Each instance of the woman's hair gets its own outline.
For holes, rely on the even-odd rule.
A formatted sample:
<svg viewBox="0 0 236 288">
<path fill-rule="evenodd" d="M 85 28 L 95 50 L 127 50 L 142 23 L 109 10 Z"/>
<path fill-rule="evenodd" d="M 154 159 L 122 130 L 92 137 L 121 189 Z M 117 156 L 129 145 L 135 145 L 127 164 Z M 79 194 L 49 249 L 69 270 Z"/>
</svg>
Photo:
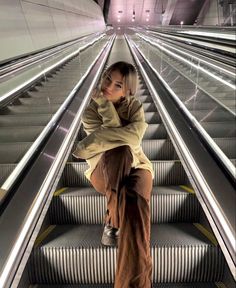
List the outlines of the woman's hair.
<svg viewBox="0 0 236 288">
<path fill-rule="evenodd" d="M 124 89 L 126 92 L 127 93 L 126 96 L 133 95 L 136 93 L 137 89 L 137 73 L 135 67 L 131 64 L 126 62 L 120 61 L 121 62 L 117 62 L 108 67 L 103 74 L 101 79 L 101 83 L 102 83 L 104 79 L 114 71 L 119 71 L 124 78 Z"/>
</svg>

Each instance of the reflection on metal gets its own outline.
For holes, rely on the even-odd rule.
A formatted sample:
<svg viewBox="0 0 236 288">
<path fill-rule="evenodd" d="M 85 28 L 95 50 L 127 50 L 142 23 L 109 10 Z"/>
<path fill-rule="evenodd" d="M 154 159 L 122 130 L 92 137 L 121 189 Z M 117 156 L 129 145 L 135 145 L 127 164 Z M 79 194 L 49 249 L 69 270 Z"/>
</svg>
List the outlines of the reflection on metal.
<svg viewBox="0 0 236 288">
<path fill-rule="evenodd" d="M 211 32 L 197 31 L 188 30 L 180 31 L 180 29 L 177 33 L 192 35 L 202 36 L 207 37 L 211 37 L 219 39 L 224 39 L 236 41 L 236 35 L 232 34 L 221 33 L 215 32 L 216 33 Z"/>
<path fill-rule="evenodd" d="M 92 41 L 81 47 L 72 53 L 63 58 L 54 64 L 41 71 L 41 72 L 33 76 L 33 77 L 22 83 L 10 91 L 0 96 L 0 102 L 1 102 L 14 94 L 19 91 L 26 87 L 37 79 L 41 77 L 47 73 L 51 70 L 62 64 L 64 62 L 68 60 L 72 57 L 79 53 L 81 50 L 85 49 L 89 46 L 90 46 L 94 43 L 106 35 L 104 34 L 103 34 L 96 38 Z"/>
<path fill-rule="evenodd" d="M 222 161 L 229 171 L 233 178 L 235 178 L 235 168 L 233 164 L 229 159 L 223 152 L 210 136 L 200 124 L 197 120 L 189 111 L 169 85 L 164 79 L 156 70 L 150 62 L 134 42 L 132 42 L 140 53 L 145 59 L 149 65 L 156 74 L 159 77 L 166 88 L 173 97 L 178 104 L 179 106 L 184 112 L 187 116 L 190 122 L 191 121 L 193 125 L 194 126 L 195 126 L 207 142 L 213 149 Z"/>
<path fill-rule="evenodd" d="M 176 67 L 175 68 L 176 72 L 177 71 L 190 81 L 194 83 L 194 85 L 199 86 L 199 88 L 203 91 L 211 98 L 217 103 L 225 109 L 231 114 L 234 116 L 236 116 L 236 112 L 235 112 L 229 107 L 228 107 L 218 99 L 212 95 L 207 90 L 200 86 L 201 83 L 197 83 L 186 75 L 186 74 L 181 73 L 183 72 Z M 171 52 L 169 54 L 183 62 L 188 62 L 190 63 L 186 63 L 191 65 L 191 61 L 189 61 Z M 202 67 L 194 64 L 191 66 L 195 65 L 197 67 L 193 67 L 196 68 L 198 72 Z M 149 40 L 143 39 L 146 41 L 150 43 L 154 46 L 158 46 L 159 49 L 159 45 L 152 44 Z M 229 87 L 234 90 L 235 90 L 236 88 L 236 86 L 227 82 L 229 84 L 234 86 L 235 88 Z M 218 77 L 213 74 L 211 72 L 213 78 Z M 173 80 L 172 83 L 177 80 L 179 76 L 177 76 L 176 79 Z M 143 37 L 139 35 L 138 35 L 141 39 Z M 220 78 L 223 82 L 224 80 Z M 210 73 L 210 72 L 206 70 L 206 71 Z M 167 85 L 170 86 L 170 85 L 171 84 Z M 162 72 L 163 73 L 164 69 Z M 198 68 L 199 66 L 199 70 Z M 219 71 L 219 68 L 218 69 Z M 217 80 L 218 82 L 218 79 Z"/>
<path fill-rule="evenodd" d="M 162 50 L 176 58 L 188 64 L 198 70 L 200 70 L 204 73 L 215 79 L 223 84 L 228 86 L 234 90 L 236 90 L 236 86 L 228 82 L 217 76 L 200 66 L 195 64 L 192 62 L 174 53 L 167 49 L 155 42 L 146 37 L 141 35 L 142 34 L 137 33 L 138 36 L 148 42 Z M 189 56 L 196 59 L 200 62 L 204 62 L 208 64 L 206 61 L 201 60 L 201 59 L 184 52 L 181 53 Z M 176 50 L 180 52 L 180 50 L 178 49 L 174 49 Z M 165 44 L 164 44 L 166 46 L 170 46 Z M 219 66 L 218 69 L 220 69 Z M 171 48 L 173 49 L 172 46 Z"/>
<path fill-rule="evenodd" d="M 17 165 L 13 171 L 6 180 L 3 184 L 1 188 L 2 189 L 7 192 L 0 198 L 0 206 L 4 199 L 8 190 L 10 189 L 13 184 L 24 168 L 26 164 L 31 158 L 42 142 L 51 129 L 52 129 L 59 118 L 65 110 L 65 108 L 71 100 L 83 81 L 87 76 L 91 69 L 94 64 L 100 56 L 103 50 L 97 55 L 97 56 L 94 61 L 88 69 L 86 73 L 82 76 L 79 82 L 77 83 L 61 106 L 37 138 L 26 153 L 21 160 Z M 92 45 L 93 42 L 89 44 Z M 103 49 L 106 47 L 104 45 Z"/>
<path fill-rule="evenodd" d="M 53 162 L 49 164 L 48 171 L 45 171 L 46 175 L 43 182 L 41 183 L 39 189 L 36 186 L 31 189 L 38 191 L 33 191 L 34 198 L 33 202 L 28 204 L 27 209 L 30 204 L 29 211 L 28 209 L 23 222 L 19 228 L 20 232 L 15 235 L 14 243 L 13 247 L 8 247 L 9 255 L 4 255 L 6 260 L 0 273 L 0 288 L 13 287 L 17 286 L 21 275 L 13 275 L 18 268 L 22 260 L 24 266 L 25 264 L 22 258 L 28 257 L 33 245 L 35 235 L 32 236 L 32 232 L 35 228 L 35 222 L 42 211 L 45 204 L 46 199 L 48 199 L 48 192 L 55 180 L 55 176 L 62 167 L 62 163 L 65 162 L 64 159 L 73 143 L 77 135 L 79 123 L 83 112 L 89 100 L 93 88 L 98 79 L 102 69 L 103 68 L 112 44 L 114 40 L 114 37 L 112 37 L 102 60 L 99 68 L 96 72 L 95 76 L 92 81 L 89 89 L 87 89 L 82 102 L 74 118 L 72 123 L 70 123 L 70 129 L 64 138 L 59 140 L 63 141 L 58 151 L 54 151 L 56 156 Z M 99 54 L 88 70 L 88 74 L 96 62 L 100 55 Z M 29 237 L 31 236 L 30 243 L 26 243 Z M 42 154 L 41 162 L 44 162 Z M 12 281 L 15 281 L 14 285 L 12 287 Z M 21 267 L 21 271 L 25 267 Z M 37 161 L 40 161 L 38 158 Z"/>
<path fill-rule="evenodd" d="M 215 197 L 205 178 L 201 172 L 189 149 L 186 145 L 175 124 L 171 116 L 168 112 L 156 90 L 154 87 L 136 54 L 132 51 L 134 57 L 154 97 L 158 106 L 160 115 L 167 126 L 168 130 L 173 138 L 173 143 L 181 149 L 181 153 L 188 167 L 190 167 L 193 175 L 196 187 L 198 187 L 202 193 L 199 197 L 199 200 L 207 216 L 218 241 L 224 253 L 231 272 L 235 280 L 236 278 L 236 273 L 234 259 L 236 251 L 235 242 L 236 244 L 234 229 L 229 222 L 224 212 Z M 135 46 L 136 48 L 151 68 L 161 80 L 168 91 L 176 98 L 178 98 L 162 77 L 151 64 L 133 41 L 131 43 L 126 36 L 126 38 L 130 47 Z M 190 121 L 195 124 L 198 124 L 198 128 L 204 137 L 209 136 L 196 120 L 186 108 L 179 99 L 175 99 L 179 102 L 179 105 L 187 115 Z M 224 158 L 222 161 L 230 162 L 223 152 L 219 149 L 220 156 Z M 232 168 L 231 173 L 234 178 L 235 169 L 233 165 L 228 169 Z M 211 139 L 210 136 L 207 140 Z"/>
</svg>

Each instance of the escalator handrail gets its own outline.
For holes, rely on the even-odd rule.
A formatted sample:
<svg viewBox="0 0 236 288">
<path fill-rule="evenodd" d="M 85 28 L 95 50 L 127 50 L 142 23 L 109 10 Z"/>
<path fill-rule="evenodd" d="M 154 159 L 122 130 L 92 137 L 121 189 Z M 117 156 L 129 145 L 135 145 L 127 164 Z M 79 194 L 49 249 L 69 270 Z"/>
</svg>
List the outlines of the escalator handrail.
<svg viewBox="0 0 236 288">
<path fill-rule="evenodd" d="M 78 53 L 92 45 L 102 37 L 104 37 L 105 33 L 101 33 L 103 34 L 96 36 L 93 40 L 86 44 L 80 47 L 73 52 L 63 58 L 59 60 L 55 63 L 45 68 L 40 72 L 36 75 L 26 81 L 25 81 L 12 90 L 7 92 L 4 94 L 0 95 L 0 107 L 5 105 L 11 101 L 14 96 L 19 94 L 22 91 L 44 76 L 44 75 L 48 73 L 60 65 L 64 62 L 76 55 Z M 33 62 L 31 62 L 25 66 L 17 68 L 16 69 L 16 70 L 11 71 L 10 74 L 13 75 L 20 69 L 26 68 L 27 66 L 31 66 L 37 64 L 37 62 L 44 60 L 62 52 L 60 47 L 59 51 L 52 50 L 54 51 L 49 54 L 50 55 L 43 56 L 43 57 L 39 59 L 35 59 L 36 55 L 33 59 Z M 74 43 L 72 44 L 63 44 L 69 46 L 75 45 L 74 44 Z M 67 49 L 68 47 L 64 48 Z M 78 39 L 77 42 L 79 42 Z M 55 49 L 58 47 L 54 48 Z"/>
<path fill-rule="evenodd" d="M 0 230 L 5 232 L 0 239 L 0 247 L 8 246 L 1 252 L 0 265 L 0 288 L 17 287 L 35 240 L 40 227 L 42 219 L 45 215 L 54 192 L 59 180 L 67 159 L 74 142 L 77 136 L 81 121 L 81 117 L 84 109 L 89 101 L 92 90 L 99 78 L 109 53 L 114 40 L 114 36 L 112 36 L 100 56 L 94 62 L 90 72 L 93 71 L 93 75 L 89 75 L 89 80 L 85 79 L 83 84 L 79 91 L 79 98 L 74 98 L 63 116 L 60 120 L 56 128 L 37 159 L 33 164 L 26 176 L 17 188 L 14 197 L 6 208 L 1 216 L 0 226 Z M 14 218 L 12 214 L 12 207 L 18 207 L 17 199 L 22 199 L 22 193 L 25 197 L 25 201 L 20 204 L 24 207 L 20 207 L 21 217 Z M 39 166 L 44 164 L 46 158 L 48 159 L 47 166 L 49 167 L 44 169 L 43 174 L 38 182 L 34 180 L 35 173 L 37 176 Z M 52 148 L 55 150 L 53 144 L 56 140 L 58 148 L 52 153 L 48 154 Z M 12 226 L 16 226 L 16 228 L 6 229 L 6 226 L 10 225 L 9 222 L 12 222 Z M 67 122 L 68 130 L 62 125 Z M 56 137 L 60 137 L 60 144 L 58 142 Z M 28 187 L 27 194 L 24 190 L 25 187 Z"/>
<path fill-rule="evenodd" d="M 36 139 L 24 155 L 20 161 L 2 185 L 0 189 L 1 189 L 0 200 L 0 207 L 9 193 L 8 192 L 17 180 L 19 176 L 24 169 L 24 168 L 37 151 L 41 144 L 56 124 L 58 120 L 64 112 L 69 103 L 74 96 L 76 92 L 85 78 L 86 78 L 90 68 L 85 73 L 80 80 L 74 87 L 60 107 L 50 120 Z M 101 38 L 105 36 L 100 34 L 100 36 L 71 54 L 66 57 L 66 59 L 61 59 L 60 64 L 56 64 L 59 65 L 66 61 L 70 58 L 73 57 L 81 51 L 81 49 L 85 49 L 93 44 Z M 54 69 L 51 66 L 50 69 Z"/>
<path fill-rule="evenodd" d="M 162 33 L 174 35 L 181 35 L 186 38 L 192 36 L 192 37 L 196 37 L 196 39 L 200 39 L 203 41 L 209 41 L 209 39 L 213 40 L 213 42 L 216 38 L 218 42 L 219 40 L 223 45 L 226 43 L 235 46 L 235 33 L 234 28 L 230 29 L 230 28 L 227 30 L 232 30 L 232 33 L 229 33 L 229 37 L 225 36 L 226 37 L 222 36 L 226 33 L 222 32 L 220 34 L 217 28 L 217 33 L 209 32 L 205 32 L 201 33 L 201 36 L 195 34 L 197 29 L 191 29 L 195 26 L 186 26 L 188 25 L 180 26 L 172 26 L 171 24 L 171 30 L 169 26 L 162 26 L 161 29 L 151 28 L 153 27 L 148 27 L 151 31 Z M 208 29 L 209 28 L 203 29 L 202 28 L 204 27 L 201 27 L 201 30 L 204 30 Z M 193 32 L 192 35 L 188 32 Z M 179 29 L 179 30 L 176 29 L 180 28 Z M 187 31 L 185 30 L 188 29 Z M 208 33 L 210 34 L 205 34 Z"/>
<path fill-rule="evenodd" d="M 181 43 L 181 42 L 154 35 L 154 34 L 146 32 L 144 29 L 141 33 L 155 40 L 156 41 L 161 39 L 162 42 L 167 43 L 171 46 L 172 44 L 172 47 L 177 47 L 183 50 L 184 51 L 192 53 L 192 55 L 204 62 L 208 62 L 210 66 L 214 66 L 217 64 L 213 64 L 215 63 L 220 64 L 224 67 L 221 68 L 225 73 L 233 75 L 233 72 L 235 75 L 235 64 L 236 66 L 235 60 L 228 56 L 219 55 L 205 48 L 203 49 L 199 47 L 191 46 L 191 42 L 187 43 Z M 214 62 L 214 63 L 209 63 L 209 59 Z"/>
<path fill-rule="evenodd" d="M 216 39 L 211 40 L 211 41 L 206 39 L 202 39 L 199 37 L 187 37 L 183 35 L 174 35 L 172 32 L 171 34 L 165 33 L 161 33 L 160 31 L 156 32 L 152 31 L 151 33 L 155 35 L 156 33 L 158 36 L 159 37 L 164 37 L 170 39 L 174 39 L 175 41 L 186 42 L 190 42 L 195 45 L 203 47 L 207 49 L 209 49 L 209 45 L 210 45 L 212 49 L 213 49 L 221 54 L 225 55 L 226 54 L 231 56 L 232 57 L 236 56 L 235 55 L 235 46 L 232 44 L 224 43 L 226 44 L 220 43 L 222 42 Z M 231 43 L 234 41 L 230 41 Z"/>
<path fill-rule="evenodd" d="M 222 162 L 225 167 L 230 174 L 233 179 L 235 179 L 235 168 L 233 164 L 210 136 L 200 124 L 197 120 L 189 111 L 181 101 L 179 98 L 173 91 L 162 77 L 155 69 L 156 68 L 151 68 L 157 73 L 159 78 L 161 79 L 164 84 L 166 88 L 181 108 L 184 113 L 188 118 L 192 125 L 193 126 L 198 130 L 201 135 L 213 150 Z M 228 108 L 211 95 L 209 95 L 211 98 L 223 107 L 235 117 L 235 113 Z"/>
<path fill-rule="evenodd" d="M 163 102 L 164 96 L 169 95 L 172 96 L 170 91 L 162 81 L 159 74 L 150 65 L 134 42 L 131 42 L 126 35 L 131 52 L 136 60 L 145 80 L 146 80 L 157 106 L 163 122 L 178 153 L 184 167 L 190 176 L 190 180 L 195 189 L 196 194 L 200 202 L 224 254 L 227 262 L 234 278 L 236 280 L 235 257 L 236 248 L 235 243 L 236 239 L 235 234 L 234 219 L 235 209 L 231 210 L 226 214 L 222 207 L 228 207 L 234 204 L 227 199 L 223 199 L 226 203 L 220 203 L 215 196 L 223 192 L 219 189 L 222 187 L 216 187 L 215 181 L 219 181 L 219 179 L 209 179 L 209 175 L 203 174 L 202 169 L 202 162 L 205 164 L 205 173 L 209 164 L 214 169 L 215 175 L 219 175 L 224 182 L 224 193 L 229 195 L 235 197 L 235 191 L 232 182 L 229 180 L 215 160 L 209 152 L 202 144 L 196 132 L 189 123 L 193 118 L 188 112 L 187 121 L 186 121 L 184 116 L 185 108 L 181 103 L 176 104 L 172 97 L 169 97 L 165 102 L 172 105 L 172 112 L 174 106 L 175 116 L 175 121 L 169 112 L 171 106 L 167 107 Z M 157 92 L 142 65 L 146 65 L 150 71 L 156 75 L 159 83 L 162 84 L 157 88 L 161 90 Z M 180 123 L 179 119 L 185 126 L 185 133 L 188 132 L 188 135 L 183 133 L 177 128 Z M 204 153 L 207 159 L 203 158 L 201 163 L 196 157 L 197 154 L 199 158 L 200 153 Z M 134 50 L 135 48 L 142 56 L 142 64 L 140 61 Z M 194 147 L 189 147 L 186 143 L 190 143 L 201 143 Z M 190 135 L 194 138 L 185 138 Z M 177 112 L 180 116 L 177 120 Z M 165 95 L 163 91 L 168 91 Z M 213 170 L 210 173 L 212 177 Z M 210 158 L 211 163 L 208 162 Z M 175 109 L 176 105 L 178 110 Z"/>
<path fill-rule="evenodd" d="M 48 53 L 52 53 L 56 51 L 72 45 L 83 40 L 87 38 L 89 38 L 94 35 L 101 34 L 97 32 L 86 35 L 67 41 L 45 48 L 41 49 L 37 51 L 30 52 L 26 54 L 17 56 L 13 58 L 7 59 L 3 61 L 0 61 L 0 75 L 4 75 L 5 73 L 10 72 L 7 70 L 13 70 L 19 66 L 21 66 L 28 62 L 33 61 L 39 57 L 47 55 Z"/>
</svg>

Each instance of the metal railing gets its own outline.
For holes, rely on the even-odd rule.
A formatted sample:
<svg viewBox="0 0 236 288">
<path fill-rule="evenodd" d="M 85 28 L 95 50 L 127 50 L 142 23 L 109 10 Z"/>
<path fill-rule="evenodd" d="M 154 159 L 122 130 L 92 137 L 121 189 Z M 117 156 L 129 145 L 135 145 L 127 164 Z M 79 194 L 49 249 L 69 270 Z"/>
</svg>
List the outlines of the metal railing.
<svg viewBox="0 0 236 288">
<path fill-rule="evenodd" d="M 0 288 L 12 287 L 16 287 L 33 246 L 33 245 L 50 202 L 55 188 L 58 182 L 69 154 L 78 132 L 82 114 L 90 98 L 91 92 L 99 77 L 109 53 L 115 37 L 112 37 L 107 45 L 91 66 L 89 75 L 84 81 L 78 92 L 64 113 L 53 133 L 50 137 L 34 164 L 16 191 L 14 197 L 1 216 L 0 226 L 0 230 L 5 232 L 0 239 L 0 246 L 3 250 L 1 254 L 0 263 Z M 22 203 L 16 219 L 11 211 L 16 211 L 19 203 L 19 199 L 21 199 L 24 194 L 24 200 Z M 6 226 L 12 228 L 7 232 Z"/>
<path fill-rule="evenodd" d="M 236 279 L 236 270 L 235 255 L 236 251 L 235 220 L 235 210 L 234 203 L 236 199 L 235 190 L 231 178 L 226 176 L 218 162 L 213 158 L 211 153 L 202 145 L 201 136 L 206 138 L 209 143 L 207 135 L 203 132 L 201 128 L 183 104 L 175 98 L 167 84 L 161 76 L 153 67 L 133 41 L 126 36 L 130 49 L 152 94 L 159 112 L 176 150 L 195 190 L 198 199 L 206 215 L 214 233 L 224 254 L 234 279 Z M 220 202 L 222 192 L 226 197 Z M 175 115 L 174 120 L 173 122 L 173 115 Z"/>
</svg>

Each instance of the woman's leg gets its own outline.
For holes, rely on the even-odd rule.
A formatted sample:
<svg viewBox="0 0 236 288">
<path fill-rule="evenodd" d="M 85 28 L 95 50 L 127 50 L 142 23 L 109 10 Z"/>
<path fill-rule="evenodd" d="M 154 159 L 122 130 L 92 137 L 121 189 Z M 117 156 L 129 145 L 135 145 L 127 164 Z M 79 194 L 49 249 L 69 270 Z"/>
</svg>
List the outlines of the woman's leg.
<svg viewBox="0 0 236 288">
<path fill-rule="evenodd" d="M 115 288 L 150 288 L 151 284 L 152 262 L 150 254 L 150 202 L 152 187 L 152 178 L 151 174 L 148 170 L 140 169 L 132 169 L 128 178 L 125 184 L 121 189 L 120 193 L 119 206 L 120 227 L 118 249 L 117 267 L 115 281 Z"/>
<path fill-rule="evenodd" d="M 93 172 L 91 176 L 91 182 L 96 191 L 101 193 L 106 196 L 107 202 L 107 213 L 105 223 L 110 225 L 115 228 L 119 228 L 119 207 L 120 187 L 122 187 L 126 178 L 129 176 L 133 159 L 129 146 L 121 146 L 116 148 L 106 151 L 101 158 L 97 166 Z"/>
</svg>

